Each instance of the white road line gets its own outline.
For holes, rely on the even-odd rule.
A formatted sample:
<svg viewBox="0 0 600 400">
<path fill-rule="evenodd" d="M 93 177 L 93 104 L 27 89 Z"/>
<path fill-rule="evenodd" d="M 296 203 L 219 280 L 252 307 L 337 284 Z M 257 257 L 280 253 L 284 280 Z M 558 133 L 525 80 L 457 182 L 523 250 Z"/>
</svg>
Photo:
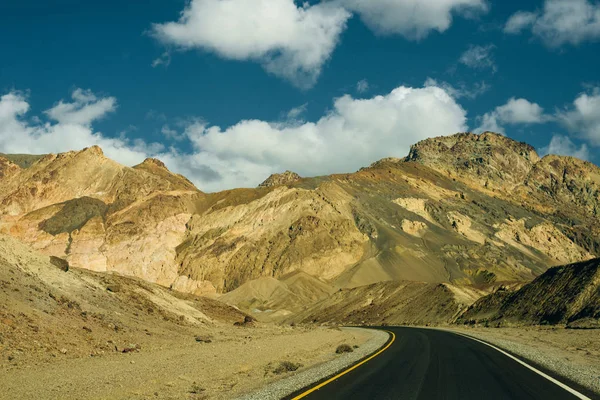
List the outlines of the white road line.
<svg viewBox="0 0 600 400">
<path fill-rule="evenodd" d="M 585 400 L 593 400 L 581 393 L 557 380 L 543 372 L 528 364 L 518 358 L 513 356 L 507 352 L 491 344 L 468 335 L 463 334 L 455 331 L 443 330 L 446 332 L 450 332 L 484 344 L 492 348 L 510 358 L 557 385 L 575 396 L 580 399 Z"/>
</svg>

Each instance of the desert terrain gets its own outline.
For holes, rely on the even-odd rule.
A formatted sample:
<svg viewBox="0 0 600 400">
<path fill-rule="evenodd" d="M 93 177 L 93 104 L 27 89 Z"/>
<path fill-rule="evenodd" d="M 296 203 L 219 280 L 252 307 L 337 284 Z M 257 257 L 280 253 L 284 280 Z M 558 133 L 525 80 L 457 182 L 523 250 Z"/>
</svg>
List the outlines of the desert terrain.
<svg viewBox="0 0 600 400">
<path fill-rule="evenodd" d="M 359 346 L 371 338 L 369 333 L 311 326 L 300 327 L 280 326 L 250 321 L 247 315 L 218 301 L 175 292 L 136 279 L 90 272 L 71 268 L 65 271 L 52 264 L 47 256 L 42 256 L 10 237 L 0 237 L 0 298 L 3 306 L 0 310 L 0 384 L 3 388 L 0 399 L 127 399 L 231 398 L 258 388 L 293 371 L 280 363 L 290 362 L 294 371 L 301 371 L 338 357 L 336 350 L 339 345 Z"/>
<path fill-rule="evenodd" d="M 353 173 L 307 178 L 289 171 L 268 177 L 260 186 L 205 194 L 184 177 L 170 172 L 161 161 L 152 158 L 130 168 L 107 158 L 99 147 L 49 155 L 0 155 L 0 379 L 4 398 L 233 398 L 339 358 L 336 349 L 343 344 L 360 348 L 371 340 L 371 333 L 338 329 L 342 326 L 416 326 L 449 329 L 483 338 L 597 392 L 600 307 L 600 168 L 572 157 L 538 156 L 533 147 L 490 132 L 481 134 L 461 133 L 416 143 L 406 158 L 386 158 Z"/>
</svg>

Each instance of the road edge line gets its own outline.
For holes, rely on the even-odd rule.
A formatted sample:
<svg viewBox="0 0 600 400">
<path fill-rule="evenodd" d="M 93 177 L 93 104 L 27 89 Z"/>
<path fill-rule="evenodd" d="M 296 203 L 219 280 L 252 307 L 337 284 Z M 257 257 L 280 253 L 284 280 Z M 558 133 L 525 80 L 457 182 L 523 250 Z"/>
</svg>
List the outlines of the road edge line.
<svg viewBox="0 0 600 400">
<path fill-rule="evenodd" d="M 291 398 L 291 400 L 298 400 L 303 398 L 316 391 L 339 378 L 364 364 L 378 356 L 388 349 L 392 345 L 396 338 L 396 336 L 392 331 L 385 330 L 390 336 L 390 340 L 380 349 L 373 354 L 351 366 L 343 370 L 332 377 Z"/>
<path fill-rule="evenodd" d="M 504 350 L 492 344 L 469 335 L 454 331 L 445 329 L 441 331 L 443 331 L 452 333 L 478 342 L 488 346 L 508 357 L 529 369 L 548 380 L 582 400 L 592 400 L 592 399 L 556 379 L 522 360 L 516 357 Z"/>
</svg>

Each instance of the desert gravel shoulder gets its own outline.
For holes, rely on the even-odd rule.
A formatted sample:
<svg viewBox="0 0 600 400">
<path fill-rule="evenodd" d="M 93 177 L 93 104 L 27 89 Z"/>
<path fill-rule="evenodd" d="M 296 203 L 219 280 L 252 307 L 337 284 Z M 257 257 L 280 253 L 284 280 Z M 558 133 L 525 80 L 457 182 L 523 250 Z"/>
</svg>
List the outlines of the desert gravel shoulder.
<svg viewBox="0 0 600 400">
<path fill-rule="evenodd" d="M 600 330 L 576 330 L 560 328 L 524 327 L 522 328 L 452 328 L 448 330 L 465 334 L 486 341 L 503 349 L 533 362 L 600 395 Z"/>
<path fill-rule="evenodd" d="M 202 335 L 213 338 L 210 343 L 196 341 L 193 335 L 186 336 L 175 336 L 169 340 L 162 340 L 145 344 L 141 350 L 124 354 L 119 352 L 100 356 L 69 359 L 66 355 L 60 354 L 53 362 L 36 365 L 23 363 L 0 371 L 0 399 L 78 400 L 115 399 L 140 400 L 155 399 L 170 400 L 193 399 L 230 399 L 259 389 L 290 374 L 285 372 L 278 375 L 273 373 L 273 368 L 284 360 L 304 365 L 297 372 L 334 360 L 344 360 L 347 356 L 334 353 L 338 345 L 344 344 L 359 346 L 360 351 L 351 354 L 358 354 L 371 348 L 373 334 L 368 330 L 342 330 L 338 328 L 312 327 L 283 327 L 262 325 L 249 327 L 217 326 Z"/>
<path fill-rule="evenodd" d="M 372 337 L 351 353 L 346 353 L 334 359 L 270 384 L 253 393 L 240 397 L 239 400 L 278 400 L 314 383 L 337 373 L 352 365 L 361 359 L 372 354 L 381 348 L 389 340 L 389 334 L 385 331 L 360 328 L 340 328 L 345 331 L 355 332 L 362 332 L 367 331 L 371 333 Z"/>
</svg>

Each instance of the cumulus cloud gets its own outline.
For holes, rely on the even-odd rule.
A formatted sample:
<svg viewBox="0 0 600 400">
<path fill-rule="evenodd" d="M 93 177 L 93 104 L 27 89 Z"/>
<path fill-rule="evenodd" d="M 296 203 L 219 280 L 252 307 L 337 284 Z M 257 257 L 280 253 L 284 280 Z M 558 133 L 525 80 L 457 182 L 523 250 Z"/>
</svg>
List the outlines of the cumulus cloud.
<svg viewBox="0 0 600 400">
<path fill-rule="evenodd" d="M 81 123 L 36 123 L 24 118 L 30 107 L 25 97 L 17 93 L 10 93 L 0 98 L 0 151 L 34 153 L 58 152 L 81 148 L 96 144 L 101 146 L 109 157 L 127 165 L 137 164 L 148 156 L 159 157 L 172 170 L 188 177 L 202 190 L 213 191 L 236 187 L 254 187 L 272 173 L 289 169 L 305 176 L 354 171 L 383 157 L 407 155 L 411 144 L 428 137 L 445 135 L 466 130 L 466 112 L 444 89 L 434 86 L 415 88 L 401 86 L 386 94 L 358 100 L 347 94 L 334 100 L 333 108 L 315 122 L 245 120 L 226 128 L 211 126 L 203 120 L 190 120 L 180 133 L 166 126 L 164 135 L 184 136 L 186 152 L 172 148 L 166 149 L 160 144 L 128 140 L 124 137 L 111 138 L 93 130 L 89 119 Z M 83 111 L 104 99 L 93 100 L 90 93 L 89 102 L 74 108 Z M 75 101 L 61 104 L 80 104 Z"/>
<path fill-rule="evenodd" d="M 481 117 L 481 126 L 475 130 L 479 132 L 490 131 L 504 133 L 504 124 L 532 124 L 543 123 L 548 121 L 552 118 L 545 114 L 543 108 L 537 104 L 522 98 L 511 98 L 506 104 L 497 107 L 492 111 L 485 114 Z"/>
<path fill-rule="evenodd" d="M 336 99 L 332 110 L 315 122 L 296 124 L 275 123 L 257 120 L 245 120 L 225 129 L 204 124 L 196 124 L 187 128 L 186 133 L 193 146 L 193 154 L 169 158 L 165 162 L 181 172 L 188 168 L 204 167 L 203 176 L 211 169 L 213 178 L 218 172 L 219 178 L 212 181 L 199 182 L 201 187 L 210 190 L 241 186 L 255 186 L 272 173 L 289 169 L 305 176 L 354 171 L 378 159 L 389 156 L 405 156 L 412 144 L 427 137 L 445 135 L 466 130 L 466 113 L 444 89 L 436 87 L 419 88 L 399 87 L 388 94 L 367 99 L 356 99 L 348 95 Z M 187 170 L 191 175 L 195 171 Z"/>
<path fill-rule="evenodd" d="M 110 97 L 98 98 L 90 91 L 76 89 L 72 94 L 72 102 L 60 101 L 44 113 L 52 121 L 42 122 L 40 118 L 33 118 L 29 120 L 25 118 L 30 108 L 27 98 L 23 93 L 14 91 L 0 97 L 0 151 L 7 153 L 20 153 L 41 154 L 62 152 L 97 145 L 101 146 L 108 156 L 128 165 L 132 165 L 141 162 L 148 153 L 160 151 L 164 148 L 159 144 L 147 144 L 141 141 L 129 141 L 123 138 L 111 138 L 93 130 L 91 124 L 116 109 L 116 99 Z"/>
<path fill-rule="evenodd" d="M 191 0 L 182 12 L 178 21 L 152 25 L 152 34 L 163 43 L 185 49 L 201 49 L 212 52 L 226 59 L 239 60 L 251 60 L 261 63 L 266 70 L 274 75 L 288 79 L 297 86 L 306 88 L 313 85 L 321 72 L 323 66 L 335 48 L 351 14 L 343 8 L 330 4 L 319 4 L 311 6 L 306 3 L 298 7 L 293 0 Z"/>
<path fill-rule="evenodd" d="M 519 33 L 526 29 L 531 29 L 532 34 L 540 39 L 549 47 L 557 47 L 567 44 L 577 45 L 583 42 L 600 40 L 600 3 L 584 0 L 545 0 L 542 11 L 520 11 L 511 16 L 504 27 L 505 32 L 511 34 Z"/>
<path fill-rule="evenodd" d="M 463 53 L 459 59 L 459 62 L 471 68 L 476 69 L 490 69 L 495 73 L 497 69 L 492 52 L 495 46 L 491 44 L 486 46 L 472 45 Z"/>
<path fill-rule="evenodd" d="M 83 90 L 78 88 L 72 92 L 72 102 L 65 102 L 61 100 L 54 106 L 45 112 L 51 119 L 56 121 L 61 124 L 89 125 L 95 120 L 102 118 L 108 113 L 113 112 L 116 108 L 116 100 L 113 96 L 99 99 L 89 90 Z"/>
<path fill-rule="evenodd" d="M 559 110 L 556 114 L 557 119 L 568 129 L 573 133 L 586 140 L 594 146 L 600 146 L 600 88 L 595 88 L 589 93 L 582 93 L 574 100 L 573 105 L 564 110 Z"/>
<path fill-rule="evenodd" d="M 539 150 L 540 155 L 555 154 L 555 155 L 570 156 L 585 160 L 589 160 L 589 151 L 587 145 L 583 144 L 578 147 L 569 137 L 565 136 L 558 135 L 554 135 L 551 140 L 548 146 L 546 146 L 540 149 Z"/>
<path fill-rule="evenodd" d="M 391 34 L 399 34 L 411 40 L 419 40 L 425 38 L 432 31 L 444 32 L 452 25 L 453 15 L 470 17 L 476 13 L 483 13 L 488 11 L 488 6 L 486 0 L 333 0 L 333 2 L 359 14 L 364 23 L 378 34 L 386 35 Z"/>
</svg>

